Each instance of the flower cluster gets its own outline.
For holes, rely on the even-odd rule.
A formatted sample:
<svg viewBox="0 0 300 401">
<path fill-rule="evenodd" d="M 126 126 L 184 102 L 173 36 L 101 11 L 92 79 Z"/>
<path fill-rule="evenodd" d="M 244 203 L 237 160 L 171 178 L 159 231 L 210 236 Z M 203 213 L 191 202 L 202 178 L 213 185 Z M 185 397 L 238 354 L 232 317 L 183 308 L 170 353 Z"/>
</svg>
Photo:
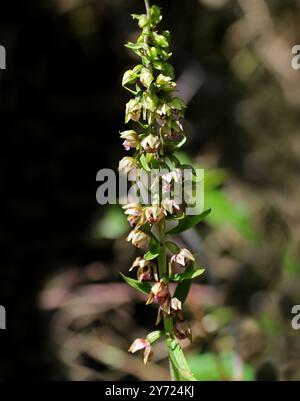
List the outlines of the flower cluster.
<svg viewBox="0 0 300 401">
<path fill-rule="evenodd" d="M 152 6 L 145 15 L 133 15 L 142 31 L 136 43 L 128 43 L 127 47 L 141 58 L 141 63 L 124 73 L 122 85 L 135 96 L 126 103 L 125 123 L 134 124 L 132 129 L 120 133 L 124 149 L 132 154 L 123 158 L 119 164 L 119 171 L 137 179 L 143 173 L 150 174 L 154 169 L 160 171 L 156 175 L 151 189 L 154 194 L 151 205 L 144 205 L 137 201 L 127 204 L 123 208 L 132 229 L 127 238 L 135 247 L 145 250 L 145 254 L 136 258 L 129 271 L 136 270 L 137 280 L 125 278 L 134 288 L 142 290 L 149 288 L 146 305 L 156 303 L 158 308 L 156 324 L 163 320 L 165 326 L 164 335 L 181 340 L 188 338 L 191 342 L 191 330 L 183 315 L 182 306 L 185 299 L 181 292 L 185 280 L 190 280 L 200 274 L 194 268 L 195 258 L 187 248 L 181 249 L 173 242 L 168 240 L 167 223 L 172 220 L 183 226 L 186 220 L 185 205 L 174 199 L 174 187 L 180 183 L 184 167 L 173 154 L 185 143 L 185 135 L 181 121 L 186 107 L 181 99 L 172 94 L 176 87 L 173 68 L 169 61 L 171 54 L 169 50 L 170 31 L 157 32 L 157 25 L 162 19 L 160 7 Z M 144 364 L 148 361 L 152 354 L 151 344 L 162 335 L 149 336 L 145 339 L 140 338 L 135 340 L 129 349 L 132 353 L 144 349 Z M 178 283 L 174 295 L 170 290 L 169 285 L 172 281 Z"/>
</svg>

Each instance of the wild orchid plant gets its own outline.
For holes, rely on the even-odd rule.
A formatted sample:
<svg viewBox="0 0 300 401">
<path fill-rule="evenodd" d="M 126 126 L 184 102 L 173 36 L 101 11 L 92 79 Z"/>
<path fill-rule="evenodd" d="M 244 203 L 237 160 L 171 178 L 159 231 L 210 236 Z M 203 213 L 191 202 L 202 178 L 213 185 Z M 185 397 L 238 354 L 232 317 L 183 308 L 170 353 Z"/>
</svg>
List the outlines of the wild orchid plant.
<svg viewBox="0 0 300 401">
<path fill-rule="evenodd" d="M 141 173 L 154 177 L 151 188 L 151 204 L 145 205 L 138 201 L 130 202 L 123 207 L 132 229 L 127 238 L 135 247 L 148 250 L 144 255 L 135 259 L 130 270 L 137 269 L 137 280 L 129 277 L 123 276 L 127 283 L 136 289 L 148 295 L 146 306 L 154 302 L 158 305 L 156 325 L 163 321 L 163 329 L 151 332 L 145 339 L 137 338 L 128 350 L 133 353 L 143 349 L 143 362 L 147 363 L 153 354 L 152 345 L 161 338 L 165 336 L 169 355 L 171 375 L 173 380 L 195 380 L 186 360 L 178 340 L 193 339 L 190 327 L 183 315 L 182 308 L 188 294 L 192 279 L 203 273 L 204 269 L 194 269 L 195 259 L 190 250 L 180 247 L 168 238 L 172 235 L 177 234 L 198 224 L 210 211 L 205 211 L 198 215 L 190 216 L 186 215 L 186 203 L 177 201 L 174 195 L 183 175 L 183 170 L 188 167 L 193 170 L 191 166 L 182 165 L 174 154 L 185 142 L 186 137 L 180 120 L 184 117 L 186 106 L 180 98 L 172 95 L 176 87 L 173 67 L 168 61 L 171 55 L 169 49 L 170 31 L 157 32 L 157 26 L 162 18 L 160 8 L 154 5 L 150 8 L 149 0 L 145 0 L 146 14 L 133 15 L 142 31 L 136 42 L 125 45 L 141 58 L 141 63 L 124 73 L 122 85 L 135 96 L 127 103 L 125 123 L 132 121 L 138 125 L 137 130 L 131 129 L 121 133 L 124 148 L 128 151 L 134 150 L 134 155 L 122 158 L 119 165 L 119 171 L 130 176 L 132 181 L 143 181 Z M 170 288 L 177 286 L 172 296 Z M 171 221 L 175 226 L 168 230 Z M 192 181 L 196 178 L 193 174 Z"/>
</svg>

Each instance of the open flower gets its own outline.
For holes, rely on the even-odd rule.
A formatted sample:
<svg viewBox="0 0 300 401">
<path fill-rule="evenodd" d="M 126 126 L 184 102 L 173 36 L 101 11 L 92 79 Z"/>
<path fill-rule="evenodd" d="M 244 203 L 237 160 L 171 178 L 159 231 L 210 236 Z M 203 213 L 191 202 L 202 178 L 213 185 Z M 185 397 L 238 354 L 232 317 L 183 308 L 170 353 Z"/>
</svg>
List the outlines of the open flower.
<svg viewBox="0 0 300 401">
<path fill-rule="evenodd" d="M 122 132 L 120 136 L 123 139 L 125 139 L 123 143 L 125 150 L 129 150 L 132 148 L 136 148 L 139 142 L 138 139 L 138 135 L 135 131 L 131 130 L 127 130 L 127 131 Z"/>
<path fill-rule="evenodd" d="M 146 305 L 150 304 L 154 301 L 158 303 L 160 307 L 160 309 L 167 313 L 168 315 L 170 312 L 170 295 L 168 286 L 165 284 L 163 280 L 159 280 L 161 281 L 157 282 L 152 286 Z"/>
<path fill-rule="evenodd" d="M 127 123 L 131 120 L 135 121 L 139 121 L 141 113 L 141 105 L 138 100 L 134 99 L 131 99 L 126 105 L 126 112 L 125 123 Z"/>
<path fill-rule="evenodd" d="M 153 353 L 150 342 L 148 340 L 141 338 L 137 338 L 139 339 L 134 340 L 128 351 L 132 353 L 134 353 L 137 351 L 144 349 L 143 359 L 143 363 L 146 364 L 147 362 L 151 360 Z"/>
<path fill-rule="evenodd" d="M 138 203 L 131 203 L 121 207 L 125 210 L 125 214 L 128 216 L 127 219 L 132 227 L 134 227 L 138 228 L 144 224 L 145 224 L 146 220 L 145 214 L 143 209 L 141 205 Z"/>
<path fill-rule="evenodd" d="M 158 280 L 157 268 L 156 265 L 152 262 L 145 259 L 141 257 L 137 257 L 134 261 L 129 271 L 133 270 L 134 268 L 138 268 L 137 273 L 137 279 L 140 281 L 150 281 L 153 276 L 156 281 Z"/>
<path fill-rule="evenodd" d="M 184 248 L 183 248 L 176 254 L 171 257 L 169 263 L 169 274 L 171 275 L 173 271 L 173 267 L 177 265 L 179 265 L 185 267 L 191 261 L 195 262 L 195 259 L 191 252 L 188 249 Z"/>
<path fill-rule="evenodd" d="M 180 207 L 174 199 L 166 198 L 164 198 L 161 203 L 161 207 L 162 206 L 164 210 L 164 214 L 167 215 L 167 213 L 173 214 L 180 210 Z"/>
<path fill-rule="evenodd" d="M 192 334 L 191 329 L 187 321 L 183 320 L 176 320 L 174 324 L 174 333 L 177 338 L 181 340 L 188 338 L 191 343 L 192 341 Z"/>
<path fill-rule="evenodd" d="M 156 153 L 160 145 L 160 140 L 158 136 L 153 136 L 155 135 L 150 134 L 142 140 L 141 145 L 144 150 L 148 153 Z"/>
<path fill-rule="evenodd" d="M 137 168 L 137 164 L 134 158 L 130 157 L 123 157 L 119 163 L 118 171 L 123 173 L 126 174 Z"/>
<path fill-rule="evenodd" d="M 148 238 L 146 234 L 142 231 L 138 230 L 134 230 L 130 232 L 126 239 L 128 242 L 132 242 L 132 244 L 138 248 L 141 248 L 145 247 L 148 243 Z"/>
<path fill-rule="evenodd" d="M 148 207 L 146 210 L 146 218 L 149 223 L 152 224 L 160 222 L 164 217 L 164 211 L 161 207 L 157 205 L 155 205 Z"/>
</svg>

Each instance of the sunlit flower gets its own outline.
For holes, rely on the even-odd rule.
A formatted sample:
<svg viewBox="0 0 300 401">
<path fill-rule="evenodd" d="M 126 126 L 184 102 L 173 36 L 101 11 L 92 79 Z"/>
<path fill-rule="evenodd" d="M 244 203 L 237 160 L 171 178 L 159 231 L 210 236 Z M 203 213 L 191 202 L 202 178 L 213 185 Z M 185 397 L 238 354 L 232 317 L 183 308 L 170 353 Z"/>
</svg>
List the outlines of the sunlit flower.
<svg viewBox="0 0 300 401">
<path fill-rule="evenodd" d="M 171 309 L 177 311 L 177 310 L 181 310 L 182 308 L 182 303 L 178 298 L 174 297 L 172 299 L 171 297 L 170 305 Z"/>
<path fill-rule="evenodd" d="M 121 133 L 120 137 L 123 139 L 125 139 L 123 143 L 125 150 L 129 150 L 132 148 L 136 148 L 139 142 L 138 139 L 138 135 L 135 131 L 131 130 L 128 130 Z"/>
<path fill-rule="evenodd" d="M 127 237 L 127 241 L 129 242 L 133 242 L 131 243 L 138 248 L 141 248 L 145 247 L 148 243 L 148 237 L 143 231 L 137 230 L 132 230 Z"/>
<path fill-rule="evenodd" d="M 133 270 L 134 268 L 138 268 L 137 273 L 137 279 L 140 281 L 150 281 L 153 277 L 157 282 L 158 278 L 157 269 L 156 265 L 152 262 L 145 259 L 141 257 L 137 257 L 134 261 L 129 271 Z"/>
<path fill-rule="evenodd" d="M 119 165 L 118 170 L 123 173 L 126 174 L 137 168 L 137 164 L 134 158 L 130 157 L 123 157 L 119 163 Z"/>
<path fill-rule="evenodd" d="M 177 202 L 173 199 L 168 198 L 164 198 L 161 203 L 161 207 L 162 206 L 164 210 L 164 214 L 167 215 L 167 213 L 173 214 L 180 210 L 180 207 Z"/>
<path fill-rule="evenodd" d="M 191 343 L 192 341 L 192 334 L 191 329 L 187 321 L 183 320 L 176 320 L 174 324 L 174 332 L 176 337 L 181 340 L 188 338 Z"/>
<path fill-rule="evenodd" d="M 143 207 L 138 203 L 131 203 L 121 207 L 125 210 L 125 214 L 128 216 L 127 219 L 132 227 L 140 228 L 146 221 L 146 218 Z"/>
<path fill-rule="evenodd" d="M 149 153 L 156 153 L 160 145 L 160 140 L 158 136 L 153 136 L 155 135 L 150 134 L 142 140 L 141 145 L 144 150 Z"/>
<path fill-rule="evenodd" d="M 169 263 L 169 274 L 172 274 L 174 265 L 177 265 L 175 264 L 185 267 L 191 261 L 195 262 L 195 259 L 191 252 L 188 249 L 184 248 L 183 248 L 176 254 L 171 257 Z"/>
<path fill-rule="evenodd" d="M 131 99 L 126 105 L 126 112 L 125 123 L 128 123 L 130 120 L 137 121 L 140 119 L 141 111 L 141 104 L 135 99 Z"/>
<path fill-rule="evenodd" d="M 157 205 L 153 205 L 153 206 L 147 208 L 146 211 L 146 218 L 148 222 L 152 224 L 160 222 L 164 217 L 164 211 L 161 207 Z"/>
<path fill-rule="evenodd" d="M 150 342 L 148 340 L 141 338 L 137 338 L 139 339 L 134 340 L 128 351 L 132 353 L 134 353 L 137 351 L 144 349 L 143 359 L 143 363 L 146 364 L 147 362 L 151 360 L 153 353 Z"/>
<path fill-rule="evenodd" d="M 161 281 L 157 282 L 152 286 L 146 305 L 150 304 L 154 301 L 158 303 L 160 307 L 161 310 L 168 314 L 170 313 L 170 295 L 169 290 L 167 284 L 164 283 L 163 280 L 159 280 Z"/>
</svg>

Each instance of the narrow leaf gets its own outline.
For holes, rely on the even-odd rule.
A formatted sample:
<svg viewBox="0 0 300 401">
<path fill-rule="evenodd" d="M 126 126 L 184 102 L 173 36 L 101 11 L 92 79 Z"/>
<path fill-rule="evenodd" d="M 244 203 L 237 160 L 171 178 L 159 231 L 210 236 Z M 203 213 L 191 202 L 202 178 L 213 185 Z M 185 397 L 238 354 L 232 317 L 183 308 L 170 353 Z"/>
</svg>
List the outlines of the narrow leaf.
<svg viewBox="0 0 300 401">
<path fill-rule="evenodd" d="M 185 280 L 190 280 L 199 276 L 204 273 L 205 269 L 203 268 L 198 269 L 193 271 L 187 271 L 183 273 L 179 274 L 175 274 L 170 277 L 170 280 L 177 282 L 181 282 Z"/>
<path fill-rule="evenodd" d="M 148 294 L 150 293 L 152 285 L 148 282 L 141 282 L 139 281 L 126 276 L 121 273 L 120 273 L 124 280 L 133 288 L 141 292 L 141 293 Z"/>
<path fill-rule="evenodd" d="M 145 171 L 150 172 L 151 172 L 151 170 L 147 162 L 146 158 L 144 154 L 142 154 L 140 158 L 140 162 Z"/>
<path fill-rule="evenodd" d="M 183 219 L 179 221 L 178 225 L 172 229 L 166 234 L 168 234 L 172 235 L 180 233 L 189 229 L 195 226 L 203 220 L 211 211 L 211 209 L 208 209 L 199 215 L 191 216 L 187 216 Z"/>
</svg>

